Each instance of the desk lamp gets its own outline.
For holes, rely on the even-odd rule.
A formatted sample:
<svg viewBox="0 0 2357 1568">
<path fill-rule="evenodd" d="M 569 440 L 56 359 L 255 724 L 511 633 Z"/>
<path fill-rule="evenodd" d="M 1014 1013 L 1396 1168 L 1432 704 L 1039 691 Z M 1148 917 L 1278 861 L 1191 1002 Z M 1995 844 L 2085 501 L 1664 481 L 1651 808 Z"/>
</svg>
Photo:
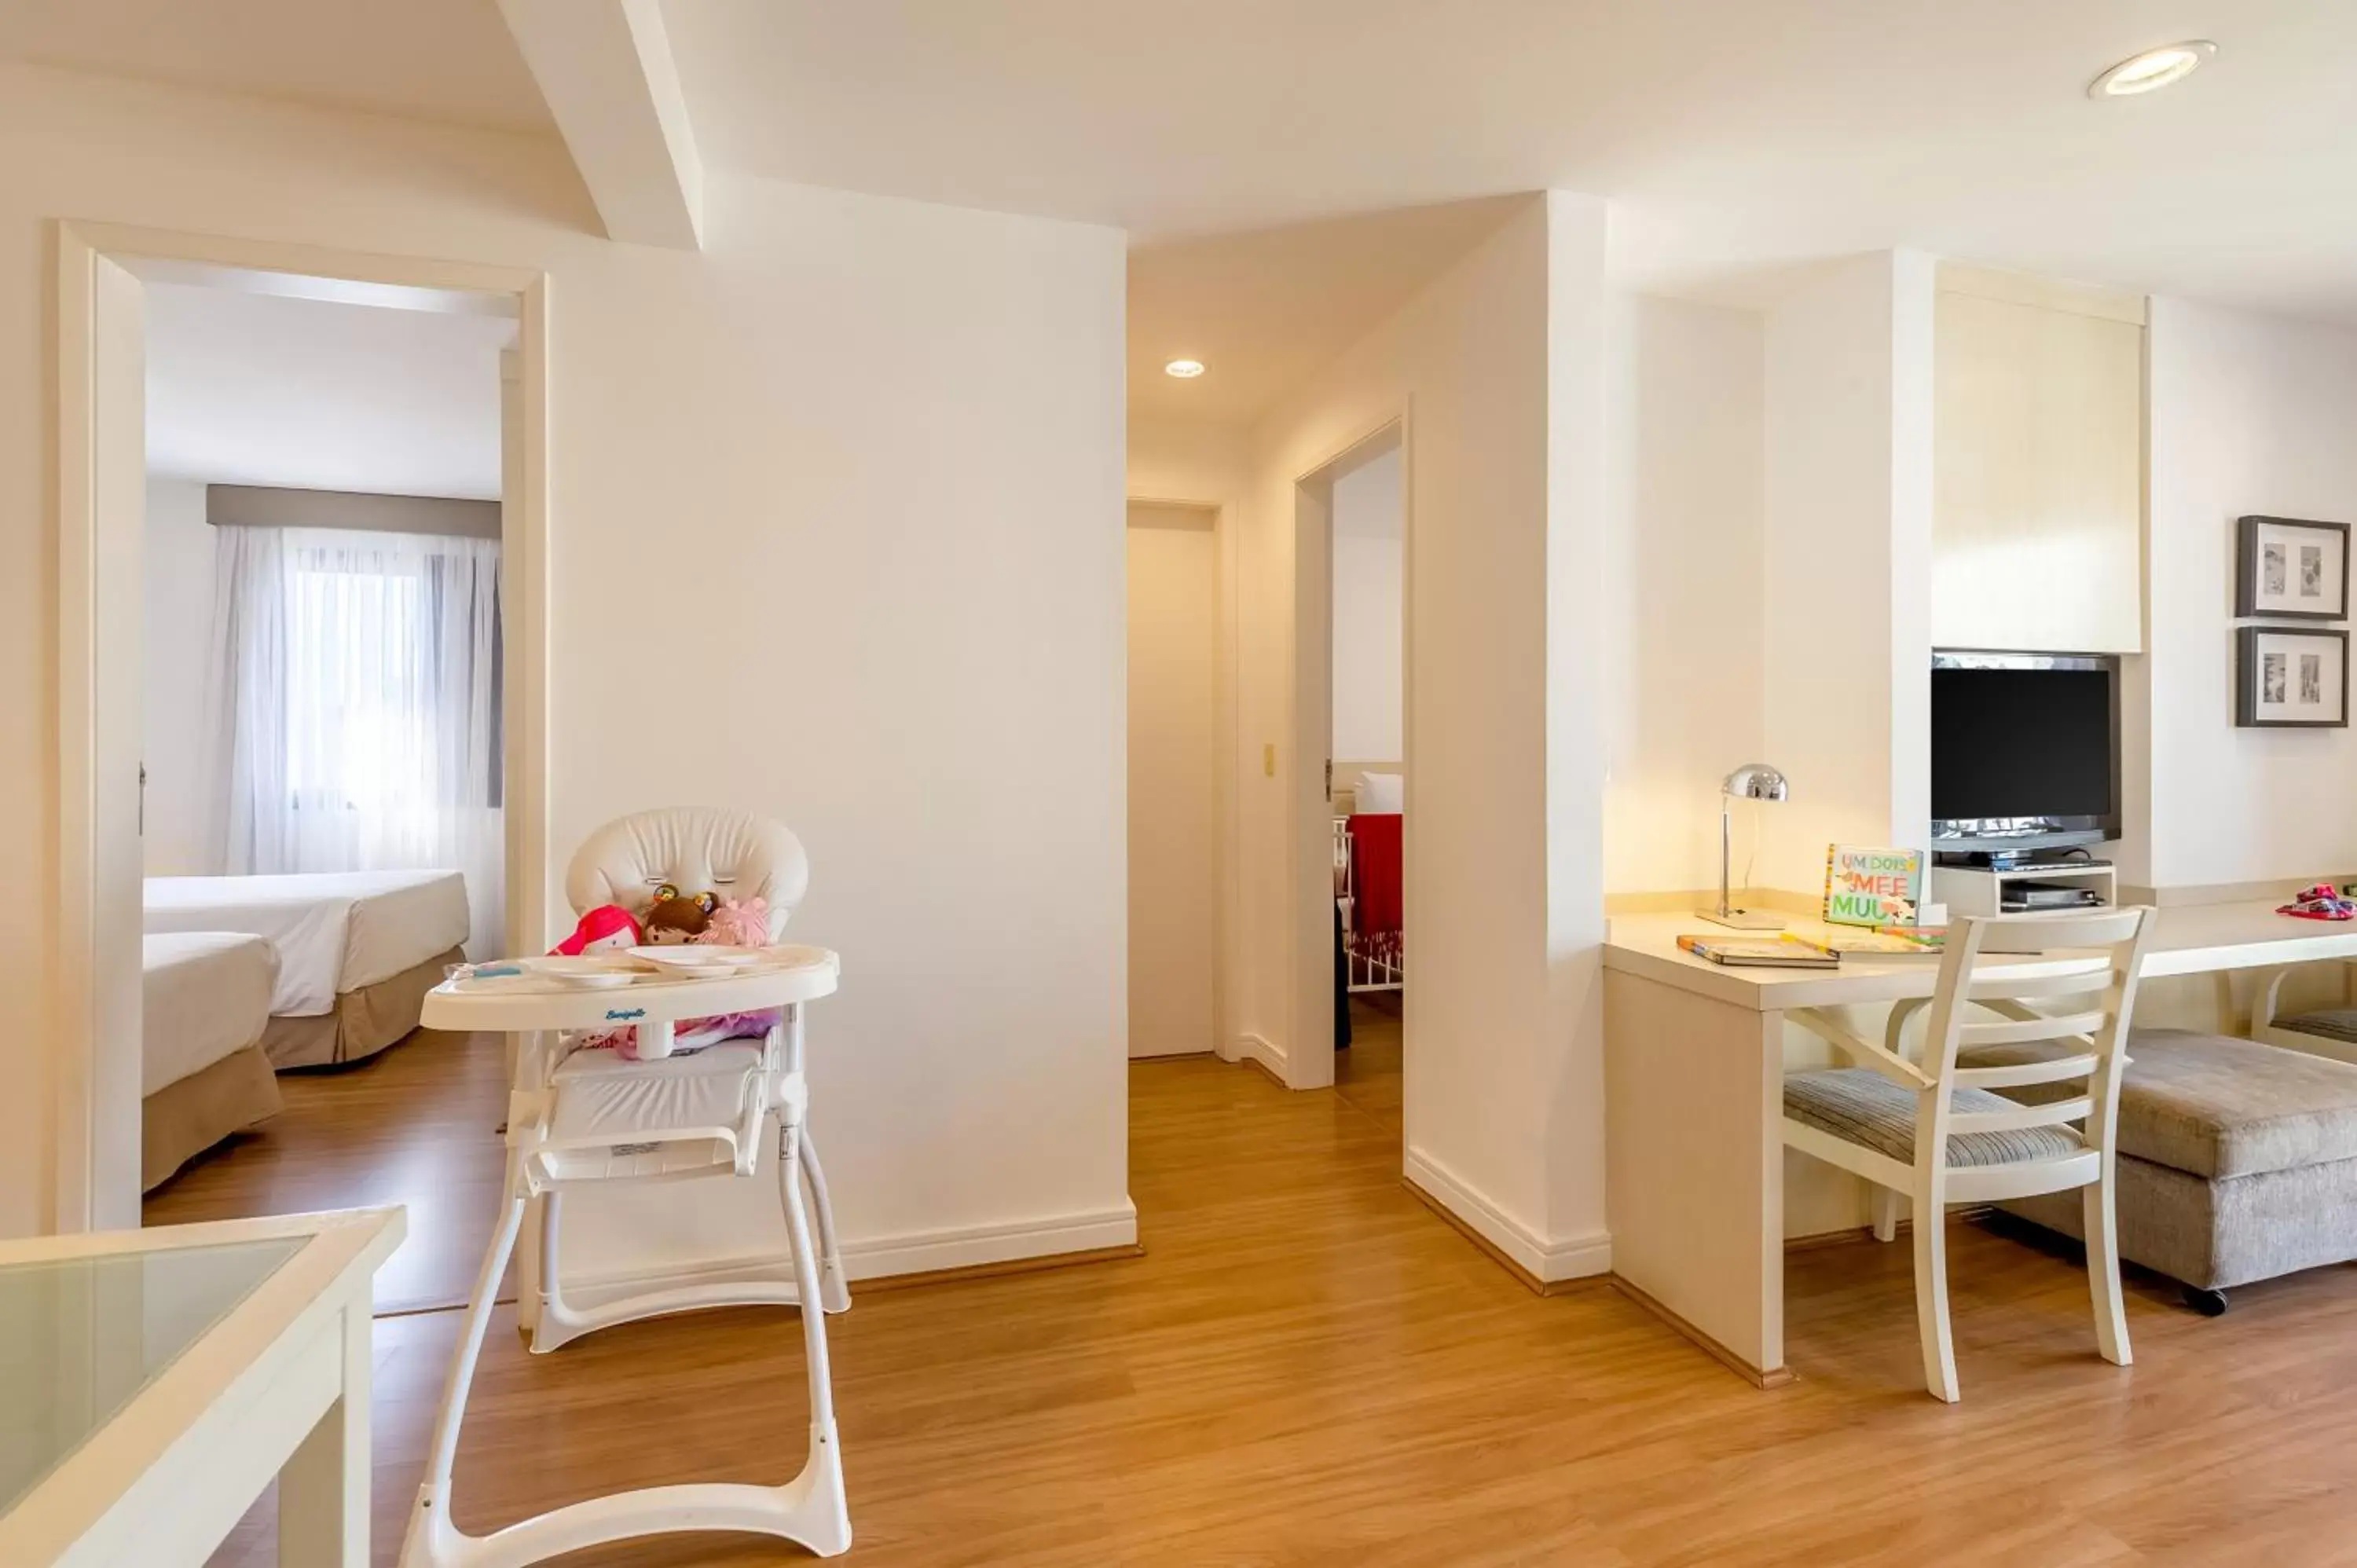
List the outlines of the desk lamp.
<svg viewBox="0 0 2357 1568">
<path fill-rule="evenodd" d="M 1717 908 L 1695 911 L 1701 918 L 1727 928 L 1754 930 L 1781 930 L 1787 923 L 1781 915 L 1730 907 L 1731 823 L 1731 800 L 1739 798 L 1757 801 L 1780 802 L 1788 798 L 1788 780 L 1776 768 L 1755 762 L 1739 767 L 1727 776 L 1722 785 L 1721 879 Z"/>
</svg>

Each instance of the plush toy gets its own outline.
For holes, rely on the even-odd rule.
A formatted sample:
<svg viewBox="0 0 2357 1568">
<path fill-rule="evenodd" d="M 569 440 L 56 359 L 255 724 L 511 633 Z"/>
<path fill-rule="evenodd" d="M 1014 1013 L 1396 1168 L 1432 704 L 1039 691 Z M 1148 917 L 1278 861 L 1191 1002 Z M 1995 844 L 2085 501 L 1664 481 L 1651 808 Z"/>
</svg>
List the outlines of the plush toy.
<svg viewBox="0 0 2357 1568">
<path fill-rule="evenodd" d="M 648 944 L 676 945 L 696 940 L 706 929 L 718 902 L 717 896 L 708 891 L 691 897 L 683 895 L 675 886 L 666 884 L 657 889 L 655 900 L 642 919 Z"/>
<path fill-rule="evenodd" d="M 741 947 L 764 947 L 770 944 L 768 905 L 765 898 L 757 897 L 746 901 L 724 900 L 712 913 L 705 930 L 693 940 L 699 943 Z"/>
<path fill-rule="evenodd" d="M 587 953 L 642 945 L 642 929 L 638 919 L 619 905 L 606 905 L 588 910 L 580 918 L 574 932 L 551 950 L 553 955 L 581 956 Z"/>
</svg>

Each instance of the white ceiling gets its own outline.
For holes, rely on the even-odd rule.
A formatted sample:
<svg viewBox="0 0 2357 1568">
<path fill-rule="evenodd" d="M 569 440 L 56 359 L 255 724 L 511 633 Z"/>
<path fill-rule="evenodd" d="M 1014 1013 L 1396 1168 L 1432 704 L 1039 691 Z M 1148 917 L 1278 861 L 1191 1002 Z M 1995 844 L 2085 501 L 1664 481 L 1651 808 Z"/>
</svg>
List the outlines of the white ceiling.
<svg viewBox="0 0 2357 1568">
<path fill-rule="evenodd" d="M 1554 186 L 1616 199 L 1616 266 L 1638 287 L 1739 295 L 1784 264 L 1895 243 L 2071 277 L 2357 320 L 2357 5 L 2348 0 L 1028 0 L 1017 10 L 959 0 L 667 0 L 665 13 L 703 155 L 716 166 L 846 188 L 1124 225 L 1144 242 Z M 2216 39 L 2219 58 L 2186 83 L 2144 99 L 2091 102 L 2083 90 L 2096 71 L 2142 48 L 2189 36 Z"/>
<path fill-rule="evenodd" d="M 1136 417 L 1226 422 L 1248 419 L 1341 351 L 1396 306 L 1480 243 L 1516 208 L 1519 199 L 1505 198 L 1386 212 L 1208 239 L 1135 247 L 1129 263 L 1129 410 Z M 1193 381 L 1171 378 L 1161 367 L 1179 357 L 1196 359 L 1208 369 Z"/>
<path fill-rule="evenodd" d="M 1229 418 L 1253 411 L 1452 258 L 1477 223 L 1447 212 L 1273 236 L 1256 231 L 1557 187 L 1611 199 L 1615 276 L 1632 287 L 1755 304 L 1812 260 L 1893 244 L 2061 276 L 2334 320 L 2357 319 L 2357 0 L 662 0 L 698 149 L 709 166 L 854 189 L 1125 226 L 1136 243 L 1137 411 Z M 81 0 L 0 5 L 0 54 L 428 118 L 544 131 L 551 122 L 491 0 Z M 2187 82 L 2147 98 L 2092 102 L 2083 90 L 2096 71 L 2142 48 L 2190 36 L 2216 39 L 2220 56 Z M 1157 365 L 1180 350 L 1206 360 L 1212 374 L 1176 391 Z M 1250 232 L 1229 248 L 1190 242 Z"/>
<path fill-rule="evenodd" d="M 547 131 L 553 122 L 493 0 L 13 0 L 0 5 L 0 56 L 261 96 L 501 129 Z"/>
<path fill-rule="evenodd" d="M 514 338 L 515 323 L 495 317 L 397 309 L 154 282 L 147 284 L 147 467 L 159 476 L 214 482 L 477 499 L 497 499 L 500 484 L 499 352 Z"/>
</svg>

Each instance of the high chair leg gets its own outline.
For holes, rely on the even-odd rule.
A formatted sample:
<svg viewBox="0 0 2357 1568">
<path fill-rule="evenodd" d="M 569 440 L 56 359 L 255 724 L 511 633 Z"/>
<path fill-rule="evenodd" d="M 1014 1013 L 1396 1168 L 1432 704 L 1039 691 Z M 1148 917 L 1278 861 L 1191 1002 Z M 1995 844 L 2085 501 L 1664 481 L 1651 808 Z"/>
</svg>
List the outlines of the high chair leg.
<svg viewBox="0 0 2357 1568">
<path fill-rule="evenodd" d="M 803 1199 L 800 1172 L 806 1143 L 797 1126 L 780 1127 L 780 1174 L 790 1238 L 805 1346 L 811 1427 L 809 1453 L 802 1472 L 789 1487 L 797 1520 L 792 1536 L 821 1556 L 833 1556 L 849 1549 L 851 1535 L 833 1404 L 824 1310 L 812 1310 L 810 1304 L 823 1300 L 820 1271 Z"/>
<path fill-rule="evenodd" d="M 851 1305 L 847 1284 L 838 1248 L 827 1187 L 815 1145 L 805 1125 L 800 1129 L 801 1161 L 809 1188 L 817 1237 L 821 1299 L 825 1312 L 833 1315 L 846 1312 Z"/>
<path fill-rule="evenodd" d="M 468 1394 L 500 1283 L 516 1242 L 526 1200 L 518 1161 L 510 1155 L 507 1207 L 479 1272 L 436 1422 L 426 1469 L 407 1529 L 399 1563 L 401 1568 L 442 1568 L 461 1561 L 465 1543 L 451 1520 L 449 1501 L 457 1441 Z"/>
</svg>

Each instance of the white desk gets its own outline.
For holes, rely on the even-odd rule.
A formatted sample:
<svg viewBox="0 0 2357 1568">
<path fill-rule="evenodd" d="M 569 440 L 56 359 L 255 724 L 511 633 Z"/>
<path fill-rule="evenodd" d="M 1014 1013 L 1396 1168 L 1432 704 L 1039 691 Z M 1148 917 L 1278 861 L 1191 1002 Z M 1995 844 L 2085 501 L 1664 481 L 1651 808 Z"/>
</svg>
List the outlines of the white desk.
<svg viewBox="0 0 2357 1568">
<path fill-rule="evenodd" d="M 1767 1387 L 1787 1381 L 1782 1326 L 1783 1204 L 1781 1110 L 1785 1011 L 1797 1007 L 1884 1004 L 1932 993 L 1938 965 L 1920 959 L 1880 964 L 1846 961 L 1838 972 L 1721 968 L 1677 950 L 1675 937 L 1708 929 L 1689 914 L 1615 917 L 1605 947 L 1608 1208 L 1615 1274 L 1729 1366 Z M 2357 922 L 2325 923 L 2276 915 L 2271 903 L 2179 907 L 2161 909 L 2142 973 L 2157 978 L 2357 957 Z M 2018 961 L 2025 973 L 2054 963 L 2035 956 Z M 1794 929 L 1824 929 L 1796 918 Z"/>
<path fill-rule="evenodd" d="M 0 1563 L 16 1568 L 138 1564 L 143 1568 L 199 1568 L 274 1477 L 279 1480 L 280 1562 L 307 1568 L 364 1568 L 369 1561 L 371 1275 L 404 1235 L 404 1213 L 396 1208 L 47 1239 L 0 1245 Z"/>
</svg>

